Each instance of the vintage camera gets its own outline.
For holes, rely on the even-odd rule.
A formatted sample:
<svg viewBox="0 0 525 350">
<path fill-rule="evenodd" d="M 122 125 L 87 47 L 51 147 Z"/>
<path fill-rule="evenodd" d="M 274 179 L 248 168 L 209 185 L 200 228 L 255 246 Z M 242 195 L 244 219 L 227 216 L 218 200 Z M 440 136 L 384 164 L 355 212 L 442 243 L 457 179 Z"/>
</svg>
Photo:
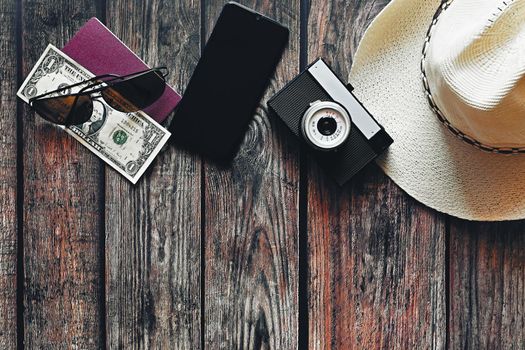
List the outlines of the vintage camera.
<svg viewBox="0 0 525 350">
<path fill-rule="evenodd" d="M 383 128 L 362 105 L 352 93 L 353 88 L 343 83 L 323 60 L 319 59 L 293 80 L 279 92 L 269 100 L 268 105 L 271 111 L 281 118 L 296 136 L 302 138 L 323 168 L 331 174 L 340 185 L 344 184 L 365 166 L 383 152 L 393 141 Z"/>
</svg>

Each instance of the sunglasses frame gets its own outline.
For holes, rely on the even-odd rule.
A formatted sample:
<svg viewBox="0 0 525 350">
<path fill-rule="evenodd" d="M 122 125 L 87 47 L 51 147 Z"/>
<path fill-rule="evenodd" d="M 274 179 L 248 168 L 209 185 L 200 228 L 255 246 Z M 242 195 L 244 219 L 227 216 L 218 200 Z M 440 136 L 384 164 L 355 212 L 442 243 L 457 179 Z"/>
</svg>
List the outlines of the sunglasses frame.
<svg viewBox="0 0 525 350">
<path fill-rule="evenodd" d="M 65 118 L 66 121 L 69 119 L 70 115 L 74 110 L 79 97 L 82 96 L 89 95 L 92 100 L 101 96 L 90 96 L 93 94 L 109 88 L 119 83 L 125 82 L 151 72 L 160 72 L 159 76 L 163 79 L 165 84 L 165 78 L 168 76 L 169 72 L 168 68 L 164 66 L 160 66 L 122 76 L 115 74 L 107 74 L 96 76 L 87 80 L 80 82 L 33 97 L 29 101 L 30 106 L 33 106 L 33 102 L 39 100 L 53 99 L 58 97 L 71 96 L 76 96 L 70 110 Z M 78 91 L 79 92 L 64 95 L 49 97 L 44 97 L 53 94 L 81 85 L 90 83 L 94 82 Z M 102 80 L 100 79 L 112 78 L 108 80 Z M 105 85 L 95 88 L 103 83 Z M 63 125 L 68 125 L 67 122 Z"/>
</svg>

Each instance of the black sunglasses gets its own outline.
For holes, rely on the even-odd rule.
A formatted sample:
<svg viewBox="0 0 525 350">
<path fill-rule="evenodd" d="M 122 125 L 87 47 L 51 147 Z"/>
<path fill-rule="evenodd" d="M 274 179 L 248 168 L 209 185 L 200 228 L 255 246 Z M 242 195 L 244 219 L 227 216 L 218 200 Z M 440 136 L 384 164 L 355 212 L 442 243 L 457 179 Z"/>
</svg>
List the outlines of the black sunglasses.
<svg viewBox="0 0 525 350">
<path fill-rule="evenodd" d="M 106 103 L 116 110 L 127 113 L 138 111 L 154 103 L 164 92 L 166 86 L 165 78 L 168 74 L 167 67 L 158 67 L 122 76 L 111 74 L 102 75 L 31 98 L 28 103 L 45 119 L 53 123 L 63 125 L 77 125 L 85 123 L 91 118 L 93 111 L 93 100 L 102 97 Z M 52 94 L 59 93 L 84 84 L 89 84 L 76 93 L 47 97 Z"/>
</svg>

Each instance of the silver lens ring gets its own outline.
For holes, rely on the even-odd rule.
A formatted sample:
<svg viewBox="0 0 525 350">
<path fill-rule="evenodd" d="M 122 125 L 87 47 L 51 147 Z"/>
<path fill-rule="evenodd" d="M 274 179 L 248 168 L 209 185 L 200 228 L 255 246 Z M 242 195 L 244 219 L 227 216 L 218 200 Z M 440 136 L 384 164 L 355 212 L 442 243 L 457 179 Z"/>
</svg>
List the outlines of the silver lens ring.
<svg viewBox="0 0 525 350">
<path fill-rule="evenodd" d="M 301 124 L 302 133 L 307 142 L 313 147 L 319 150 L 329 151 L 336 149 L 346 141 L 350 133 L 352 123 L 349 115 L 345 108 L 337 103 L 329 101 L 317 101 L 312 103 L 303 116 Z"/>
</svg>

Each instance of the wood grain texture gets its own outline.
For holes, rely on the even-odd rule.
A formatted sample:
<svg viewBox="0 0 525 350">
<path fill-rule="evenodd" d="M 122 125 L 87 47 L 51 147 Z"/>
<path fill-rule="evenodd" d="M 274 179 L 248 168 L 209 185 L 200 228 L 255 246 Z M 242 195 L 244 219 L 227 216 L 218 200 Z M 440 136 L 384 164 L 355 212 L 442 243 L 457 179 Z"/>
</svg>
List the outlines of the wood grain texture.
<svg viewBox="0 0 525 350">
<path fill-rule="evenodd" d="M 0 6 L 0 52 L 0 349 L 16 349 L 17 335 L 16 324 L 17 320 L 16 295 L 17 261 L 17 210 L 16 206 L 17 184 L 17 134 L 16 117 L 17 103 L 16 99 L 17 81 L 17 68 L 15 23 L 16 13 L 16 1 L 1 1 Z"/>
<path fill-rule="evenodd" d="M 200 301 L 201 165 L 199 157 L 169 147 L 163 152 L 135 187 L 111 169 L 106 172 L 106 258 L 107 342 L 108 348 L 161 349 L 198 349 L 200 345 Z M 200 43 L 200 3 L 192 0 L 135 2 L 111 0 L 107 2 L 107 26 L 135 52 L 151 66 L 166 65 L 170 70 L 169 83 L 179 91 L 183 90 L 199 57 Z"/>
<path fill-rule="evenodd" d="M 207 349 L 295 349 L 297 345 L 298 329 L 298 207 L 299 183 L 298 144 L 277 120 L 267 115 L 266 99 L 298 73 L 299 63 L 299 1 L 244 1 L 243 3 L 279 21 L 291 29 L 289 47 L 250 126 L 240 150 L 231 167 L 223 170 L 211 164 L 205 164 L 205 279 L 204 342 Z M 205 10 L 205 32 L 209 35 L 224 3 L 223 1 L 209 1 Z"/>
<path fill-rule="evenodd" d="M 0 275 L 0 349 L 16 349 L 17 184 L 23 191 L 22 221 L 24 278 L 24 340 L 26 349 L 131 349 L 201 349 L 201 340 L 207 349 L 298 349 L 299 323 L 308 323 L 309 349 L 442 349 L 525 348 L 525 221 L 498 223 L 473 223 L 443 216 L 410 199 L 373 164 L 341 189 L 308 157 L 306 204 L 299 201 L 299 145 L 281 123 L 267 114 L 266 100 L 299 72 L 300 0 L 247 0 L 242 2 L 280 21 L 291 29 L 290 45 L 246 135 L 244 143 L 232 166 L 226 169 L 200 161 L 200 157 L 171 147 L 161 154 L 136 187 L 109 168 L 65 133 L 40 119 L 25 105 L 18 116 L 23 130 L 21 141 L 16 138 L 16 97 L 15 0 L 0 1 Z M 200 56 L 202 26 L 207 37 L 225 1 L 162 0 L 22 1 L 22 75 L 26 76 L 49 42 L 61 47 L 90 16 L 107 17 L 107 25 L 150 65 L 166 64 L 172 71 L 168 81 L 182 93 Z M 363 31 L 388 0 L 305 1 L 307 14 L 305 46 L 309 62 L 322 55 L 343 78 L 347 77 L 351 60 Z M 307 289 L 299 292 L 299 208 L 306 208 L 307 244 Z M 17 142 L 22 142 L 23 178 L 17 179 Z M 298 293 L 307 293 L 307 315 L 299 314 Z"/>
<path fill-rule="evenodd" d="M 378 167 L 372 164 L 343 188 L 338 187 L 309 157 L 308 210 L 307 214 L 309 265 L 308 281 L 309 323 L 309 349 L 383 349 L 444 348 L 446 340 L 445 267 L 445 222 L 441 215 L 415 202 L 383 175 Z M 348 75 L 351 59 L 366 26 L 388 1 L 330 1 L 312 0 L 309 7 L 308 34 L 309 61 L 323 55 L 344 80 Z"/>
<path fill-rule="evenodd" d="M 101 291 L 102 277 L 100 273 L 101 195 L 99 187 L 101 179 L 101 165 L 97 157 L 60 129 L 42 120 L 25 105 L 24 113 L 18 117 L 23 119 L 23 134 L 24 210 L 23 214 L 25 289 L 24 339 L 26 347 L 35 349 L 96 348 L 101 347 Z M 97 13 L 96 1 L 48 1 L 24 1 L 22 5 L 23 61 L 23 74 L 25 78 L 49 42 L 61 47 L 89 18 Z"/>
<path fill-rule="evenodd" d="M 449 341 L 450 349 L 525 349 L 525 221 L 501 223 L 474 223 L 452 219 L 450 231 L 450 272 Z"/>
</svg>

